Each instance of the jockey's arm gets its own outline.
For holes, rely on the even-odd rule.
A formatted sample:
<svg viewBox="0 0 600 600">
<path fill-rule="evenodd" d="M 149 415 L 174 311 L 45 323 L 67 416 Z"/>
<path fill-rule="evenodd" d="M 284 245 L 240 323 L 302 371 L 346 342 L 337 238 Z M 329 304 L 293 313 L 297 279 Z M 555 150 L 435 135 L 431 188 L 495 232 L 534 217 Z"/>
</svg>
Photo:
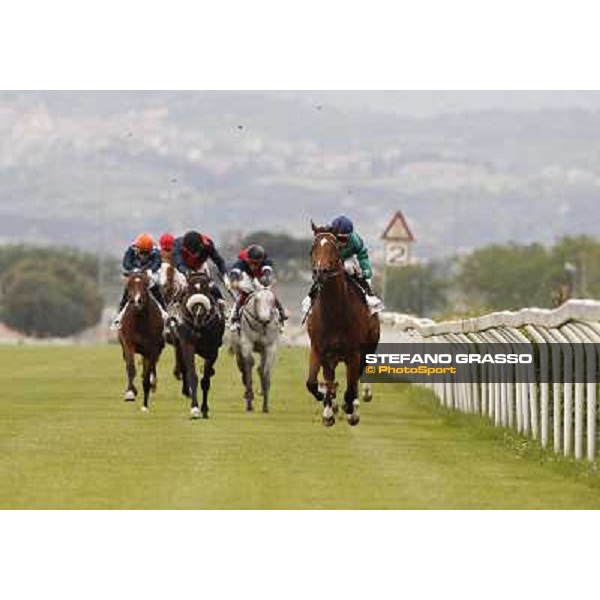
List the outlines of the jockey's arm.
<svg viewBox="0 0 600 600">
<path fill-rule="evenodd" d="M 127 249 L 124 255 L 122 263 L 122 269 L 123 275 L 127 275 L 133 271 L 135 267 L 134 263 L 135 255 L 135 251 L 131 246 L 127 248 Z"/>
<path fill-rule="evenodd" d="M 372 267 L 367 247 L 361 238 L 356 234 L 352 234 L 351 238 L 351 242 L 354 246 L 354 250 L 362 272 L 362 276 L 366 279 L 372 279 Z"/>
<path fill-rule="evenodd" d="M 157 248 L 153 248 L 151 256 L 149 269 L 156 275 L 160 270 L 162 262 L 162 258 L 161 257 L 160 252 Z"/>
<path fill-rule="evenodd" d="M 225 278 L 227 275 L 227 269 L 225 261 L 216 248 L 216 246 L 211 242 L 208 254 L 216 266 L 222 278 Z"/>
<path fill-rule="evenodd" d="M 175 241 L 173 248 L 172 255 L 173 264 L 178 271 L 185 275 L 186 275 L 189 269 L 188 269 L 183 260 L 182 251 L 182 242 L 180 238 Z"/>
</svg>

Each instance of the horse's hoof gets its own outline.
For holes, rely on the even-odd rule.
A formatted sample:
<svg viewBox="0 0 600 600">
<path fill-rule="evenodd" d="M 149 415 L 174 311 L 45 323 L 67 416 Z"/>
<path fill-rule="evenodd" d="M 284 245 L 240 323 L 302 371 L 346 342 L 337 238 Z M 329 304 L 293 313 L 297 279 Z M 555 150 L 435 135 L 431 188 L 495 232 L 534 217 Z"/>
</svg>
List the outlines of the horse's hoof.
<svg viewBox="0 0 600 600">
<path fill-rule="evenodd" d="M 350 414 L 352 415 L 347 415 L 347 421 L 350 426 L 355 426 L 359 424 L 360 420 L 360 416 L 357 414 Z"/>
<path fill-rule="evenodd" d="M 141 406 L 141 409 L 140 407 L 141 412 L 145 413 L 149 412 L 149 408 L 146 406 Z"/>
<path fill-rule="evenodd" d="M 202 414 L 202 418 L 205 419 L 209 419 L 209 412 L 207 411 L 203 411 Z"/>
<path fill-rule="evenodd" d="M 135 401 L 136 394 L 131 390 L 129 390 L 125 393 L 124 397 L 124 401 L 129 402 Z"/>
<path fill-rule="evenodd" d="M 269 407 L 263 405 L 262 410 L 263 413 L 268 414 L 269 412 Z"/>
<path fill-rule="evenodd" d="M 324 426 L 327 427 L 332 427 L 335 423 L 335 417 L 333 416 L 329 417 L 323 417 L 322 420 Z"/>
<path fill-rule="evenodd" d="M 253 412 L 253 405 L 251 403 L 247 403 L 246 406 L 246 412 Z"/>
<path fill-rule="evenodd" d="M 365 390 L 362 395 L 362 399 L 365 403 L 369 403 L 372 401 L 373 397 L 373 395 L 372 390 Z"/>
<path fill-rule="evenodd" d="M 200 409 L 197 407 L 193 407 L 190 412 L 190 415 L 191 419 L 199 419 L 201 415 Z"/>
</svg>

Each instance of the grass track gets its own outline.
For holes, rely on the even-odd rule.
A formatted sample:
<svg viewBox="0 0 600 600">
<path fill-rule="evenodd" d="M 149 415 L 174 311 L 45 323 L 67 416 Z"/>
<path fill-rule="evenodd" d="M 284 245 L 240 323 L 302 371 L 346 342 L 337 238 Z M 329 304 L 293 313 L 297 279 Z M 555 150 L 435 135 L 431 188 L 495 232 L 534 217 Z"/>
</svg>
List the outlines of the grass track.
<svg viewBox="0 0 600 600">
<path fill-rule="evenodd" d="M 189 404 L 178 395 L 178 383 L 171 377 L 172 353 L 168 348 L 160 365 L 158 394 L 153 398 L 151 414 L 141 414 L 138 404 L 123 403 L 124 374 L 118 346 L 100 347 L 0 347 L 0 508 L 120 509 L 279 508 L 400 508 L 423 509 L 531 508 L 600 508 L 600 484 L 596 475 L 514 454 L 504 446 L 496 430 L 491 435 L 440 413 L 424 391 L 400 385 L 376 385 L 374 403 L 362 407 L 362 423 L 354 429 L 341 420 L 330 431 L 320 425 L 320 412 L 304 390 L 306 350 L 282 349 L 276 366 L 271 415 L 243 413 L 241 385 L 231 357 L 224 352 L 218 362 L 209 421 L 189 421 Z"/>
</svg>

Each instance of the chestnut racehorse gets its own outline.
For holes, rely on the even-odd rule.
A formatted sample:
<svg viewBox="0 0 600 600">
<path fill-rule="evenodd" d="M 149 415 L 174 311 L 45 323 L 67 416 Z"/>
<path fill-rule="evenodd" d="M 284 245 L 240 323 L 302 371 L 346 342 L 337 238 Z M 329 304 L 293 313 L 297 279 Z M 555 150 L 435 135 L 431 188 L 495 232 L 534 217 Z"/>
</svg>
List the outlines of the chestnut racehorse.
<svg viewBox="0 0 600 600">
<path fill-rule="evenodd" d="M 134 401 L 138 393 L 134 381 L 136 373 L 135 362 L 135 354 L 140 354 L 143 359 L 143 373 L 142 377 L 144 396 L 142 410 L 147 412 L 150 391 L 156 389 L 156 367 L 164 346 L 163 331 L 164 325 L 160 310 L 156 302 L 151 296 L 149 289 L 150 281 L 145 272 L 135 272 L 128 276 L 126 287 L 128 302 L 127 307 L 123 316 L 119 333 L 119 339 L 122 349 L 128 380 L 128 386 L 124 397 L 125 401 Z"/>
<path fill-rule="evenodd" d="M 307 323 L 307 328 L 311 343 L 309 371 L 306 387 L 316 399 L 324 402 L 323 425 L 332 426 L 335 422 L 333 403 L 336 394 L 335 371 L 338 364 L 342 362 L 346 364 L 346 390 L 344 396 L 344 408 L 349 425 L 355 425 L 359 423 L 358 404 L 359 380 L 365 365 L 361 357 L 361 349 L 365 352 L 375 352 L 380 338 L 380 323 L 377 315 L 371 315 L 359 286 L 352 281 L 346 272 L 340 254 L 341 242 L 329 228 L 316 226 L 311 222 L 314 238 L 311 253 L 313 280 L 316 286 L 316 295 Z M 318 385 L 318 375 L 321 368 L 326 382 L 325 395 L 320 391 Z"/>
</svg>

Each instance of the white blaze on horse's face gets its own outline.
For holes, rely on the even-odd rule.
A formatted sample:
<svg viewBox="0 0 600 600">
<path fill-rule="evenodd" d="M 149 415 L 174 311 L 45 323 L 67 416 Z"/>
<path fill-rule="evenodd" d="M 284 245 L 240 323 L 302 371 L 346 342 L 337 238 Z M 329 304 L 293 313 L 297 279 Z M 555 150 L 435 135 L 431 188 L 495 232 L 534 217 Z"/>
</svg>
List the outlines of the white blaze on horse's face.
<svg viewBox="0 0 600 600">
<path fill-rule="evenodd" d="M 265 289 L 266 290 L 261 290 L 255 294 L 255 308 L 257 317 L 262 323 L 266 323 L 270 322 L 275 302 L 275 297 L 272 291 Z"/>
<path fill-rule="evenodd" d="M 323 237 L 320 241 L 319 245 L 320 245 L 322 249 L 324 247 L 328 244 L 332 244 L 335 246 L 337 245 L 335 241 L 334 240 L 327 237 Z M 328 267 L 326 260 L 322 259 L 319 259 L 316 263 L 316 265 L 315 265 L 317 269 L 323 269 Z"/>
<path fill-rule="evenodd" d="M 136 307 L 140 307 L 140 306 L 142 302 L 142 298 L 141 294 L 138 290 L 133 297 L 133 302 Z M 141 284 L 142 281 L 140 277 L 134 277 L 133 282 L 136 284 Z"/>
</svg>

